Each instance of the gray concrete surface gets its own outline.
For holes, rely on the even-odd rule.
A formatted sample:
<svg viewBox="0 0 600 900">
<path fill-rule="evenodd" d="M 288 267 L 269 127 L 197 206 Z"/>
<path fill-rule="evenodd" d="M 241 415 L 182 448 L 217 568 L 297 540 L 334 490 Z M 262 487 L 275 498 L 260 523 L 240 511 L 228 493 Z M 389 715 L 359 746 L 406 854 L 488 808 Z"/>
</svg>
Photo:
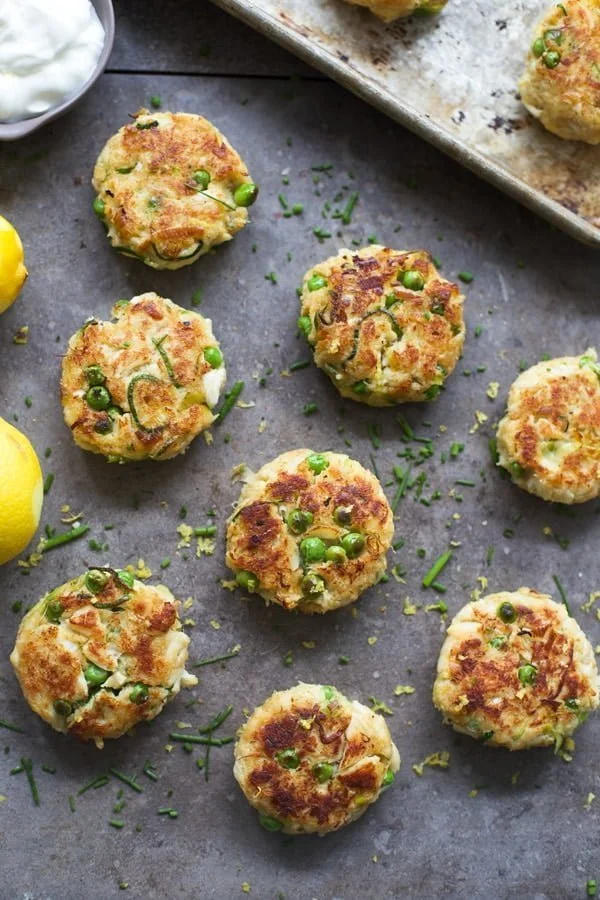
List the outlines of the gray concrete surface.
<svg viewBox="0 0 600 900">
<path fill-rule="evenodd" d="M 26 577 L 14 562 L 1 569 L 0 717 L 25 728 L 25 735 L 1 729 L 4 749 L 0 765 L 0 838 L 3 854 L 0 897 L 10 900 L 80 900 L 82 896 L 225 900 L 243 895 L 245 881 L 258 900 L 353 900 L 357 898 L 584 898 L 587 877 L 600 877 L 597 802 L 583 810 L 589 791 L 600 795 L 597 761 L 598 718 L 580 729 L 574 761 L 568 765 L 548 752 L 509 755 L 453 735 L 430 705 L 430 692 L 443 630 L 439 612 L 402 613 L 405 596 L 424 606 L 439 599 L 419 586 L 423 573 L 450 540 L 461 542 L 443 578 L 450 612 L 457 611 L 484 575 L 491 590 L 526 585 L 553 592 L 553 573 L 562 579 L 578 618 L 595 644 L 600 643 L 600 622 L 579 607 L 600 584 L 596 547 L 600 520 L 595 503 L 565 515 L 521 493 L 493 472 L 486 445 L 520 361 L 579 351 L 598 339 L 598 259 L 336 86 L 326 82 L 134 74 L 107 74 L 75 111 L 22 144 L 0 147 L 0 210 L 15 222 L 24 240 L 31 277 L 20 300 L 0 319 L 0 413 L 28 433 L 55 478 L 41 520 L 61 529 L 61 505 L 84 512 L 93 538 L 109 543 L 107 552 L 90 551 L 86 539 L 50 554 Z M 279 372 L 308 353 L 295 335 L 296 287 L 307 266 L 346 244 L 373 236 L 399 247 L 430 247 L 450 277 L 469 269 L 476 279 L 466 290 L 469 335 L 463 360 L 436 405 L 402 410 L 417 432 L 435 437 L 436 455 L 422 467 L 428 478 L 425 497 L 439 488 L 443 498 L 426 508 L 409 494 L 399 506 L 395 533 L 407 542 L 389 561 L 407 570 L 403 585 L 393 579 L 363 596 L 355 619 L 347 610 L 321 618 L 294 617 L 222 589 L 224 521 L 240 486 L 230 483 L 230 468 L 243 460 L 253 467 L 296 445 L 345 450 L 369 466 L 372 453 L 384 484 L 404 447 L 393 410 L 376 412 L 339 401 L 326 379 L 311 367 L 284 378 Z M 242 645 L 238 659 L 198 670 L 202 682 L 191 694 L 183 693 L 153 724 L 98 751 L 55 734 L 26 708 L 7 659 L 21 616 L 11 610 L 16 600 L 26 607 L 48 590 L 95 562 L 124 565 L 140 558 L 182 599 L 193 596 L 192 661 Z M 68 338 L 90 314 L 107 316 L 112 300 L 153 288 L 185 306 L 198 287 L 226 354 L 230 383 L 242 377 L 250 409 L 235 409 L 208 448 L 200 437 L 186 456 L 164 464 L 115 467 L 76 449 L 62 421 L 58 395 L 59 362 Z M 357 700 L 376 696 L 395 711 L 388 721 L 404 760 L 396 784 L 360 822 L 326 839 L 288 839 L 262 831 L 231 776 L 231 747 L 214 752 L 209 783 L 183 749 L 164 750 L 176 722 L 203 723 L 229 702 L 235 706 L 227 734 L 267 695 L 300 679 L 333 683 Z M 104 140 L 151 95 L 159 93 L 166 107 L 200 112 L 215 121 L 244 155 L 262 191 L 249 228 L 208 258 L 177 273 L 157 273 L 113 253 L 91 211 L 90 169 Z M 176 553 L 180 505 L 188 505 L 188 523 L 204 524 L 208 508 L 216 508 L 220 539 L 214 557 L 185 561 Z M 120 783 L 84 793 L 71 813 L 67 798 L 111 765 L 139 777 L 142 795 L 125 788 L 122 831 L 109 826 Z M 361 191 L 353 222 L 338 235 L 339 221 L 322 218 L 323 205 L 348 185 Z M 188 22 L 169 23 L 157 52 L 167 68 L 179 70 L 177 53 L 169 61 L 168 48 L 186 45 Z M 34 761 L 42 805 L 34 808 L 25 777 L 8 775 L 24 754 Z M 215 42 L 214 66 L 246 38 L 233 20 Z M 449 770 L 427 769 L 420 779 L 410 766 L 442 748 L 452 753 Z M 306 205 L 302 217 L 283 219 L 277 193 Z M 131 35 L 144 31 L 142 4 L 120 26 Z M 466 444 L 457 460 L 442 465 L 439 454 L 455 441 Z M 448 495 L 460 478 L 476 481 L 459 502 Z M 374 451 L 366 430 L 372 422 L 381 427 L 381 449 Z M 160 779 L 154 784 L 140 773 L 146 759 L 156 764 Z M 23 324 L 31 326 L 27 346 L 14 345 L 13 334 Z M 566 550 L 542 531 L 546 527 L 572 542 Z M 394 698 L 397 683 L 415 686 L 413 696 Z M 156 815 L 163 804 L 178 808 L 178 820 Z M 319 225 L 334 235 L 320 244 L 312 232 Z M 306 419 L 301 407 L 313 399 L 319 413 Z M 477 409 L 490 418 L 470 435 Z M 500 382 L 498 400 L 485 396 L 490 381 Z M 317 175 L 311 167 L 332 163 L 331 175 Z M 203 3 L 207 23 L 222 16 Z M 495 545 L 494 562 L 485 564 L 488 546 Z M 162 573 L 159 562 L 168 555 L 172 565 Z M 54 775 L 41 772 L 41 764 L 57 767 Z M 266 388 L 257 381 L 270 368 Z M 293 665 L 282 664 L 291 649 Z"/>
</svg>

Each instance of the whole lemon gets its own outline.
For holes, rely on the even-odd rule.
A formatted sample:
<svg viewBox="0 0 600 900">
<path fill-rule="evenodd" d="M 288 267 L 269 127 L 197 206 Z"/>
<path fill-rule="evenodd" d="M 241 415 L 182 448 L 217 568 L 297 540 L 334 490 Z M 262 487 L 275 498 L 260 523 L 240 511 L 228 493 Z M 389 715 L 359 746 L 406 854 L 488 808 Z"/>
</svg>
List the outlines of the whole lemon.
<svg viewBox="0 0 600 900">
<path fill-rule="evenodd" d="M 24 253 L 22 243 L 17 231 L 4 217 L 0 216 L 0 314 L 10 307 L 20 292 L 28 273 L 24 263 Z"/>
<path fill-rule="evenodd" d="M 41 467 L 35 451 L 27 437 L 0 417 L 0 565 L 5 563 L 22 552 L 31 540 L 39 524 L 43 499 L 43 480 Z"/>
</svg>

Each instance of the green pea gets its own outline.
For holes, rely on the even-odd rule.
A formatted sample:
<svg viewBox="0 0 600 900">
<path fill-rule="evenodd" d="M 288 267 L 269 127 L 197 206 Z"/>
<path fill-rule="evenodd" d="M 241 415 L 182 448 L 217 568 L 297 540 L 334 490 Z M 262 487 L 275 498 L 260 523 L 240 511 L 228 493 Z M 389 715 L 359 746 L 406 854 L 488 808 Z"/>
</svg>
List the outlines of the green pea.
<svg viewBox="0 0 600 900">
<path fill-rule="evenodd" d="M 98 195 L 93 202 L 93 210 L 99 218 L 104 218 L 105 214 L 105 203 Z"/>
<path fill-rule="evenodd" d="M 59 699 L 53 702 L 53 707 L 56 713 L 60 716 L 66 717 L 72 713 L 73 709 L 73 705 L 68 701 L 63 699 Z"/>
<path fill-rule="evenodd" d="M 275 758 L 280 765 L 284 768 L 291 769 L 297 769 L 300 764 L 300 759 L 295 749 L 291 748 L 280 751 L 275 754 Z"/>
<path fill-rule="evenodd" d="M 111 673 L 92 663 L 88 663 L 83 672 L 86 682 L 91 686 L 101 686 L 108 678 Z"/>
<path fill-rule="evenodd" d="M 385 308 L 388 309 L 396 303 L 400 302 L 400 298 L 399 298 L 394 294 L 388 294 L 385 299 Z"/>
<path fill-rule="evenodd" d="M 542 58 L 544 63 L 547 68 L 552 69 L 558 66 L 561 59 L 561 54 L 557 51 L 550 50 L 546 51 Z"/>
<path fill-rule="evenodd" d="M 208 187 L 211 181 L 211 176 L 209 172 L 203 169 L 202 169 L 195 172 L 192 177 L 193 181 L 200 186 L 201 189 L 204 190 Z"/>
<path fill-rule="evenodd" d="M 283 826 L 279 821 L 271 817 L 259 813 L 259 824 L 266 830 L 270 832 L 276 832 L 281 830 Z"/>
<path fill-rule="evenodd" d="M 307 282 L 307 287 L 310 292 L 313 292 L 321 289 L 327 286 L 328 283 L 325 277 L 317 273 L 316 273 L 311 276 Z"/>
<path fill-rule="evenodd" d="M 562 42 L 563 37 L 563 33 L 561 29 L 550 29 L 544 32 L 544 39 L 547 41 L 552 41 L 558 44 Z"/>
<path fill-rule="evenodd" d="M 311 320 L 309 316 L 300 316 L 297 321 L 297 326 L 299 330 L 303 333 L 306 338 L 308 338 L 312 330 L 312 324 Z"/>
<path fill-rule="evenodd" d="M 104 387 L 100 385 L 96 386 L 90 387 L 85 396 L 85 400 L 91 408 L 97 411 L 101 411 L 105 410 L 110 406 L 112 399 L 109 391 Z"/>
<path fill-rule="evenodd" d="M 312 772 L 315 778 L 320 784 L 324 784 L 331 780 L 335 771 L 333 764 L 322 762 L 314 765 L 312 769 Z"/>
<path fill-rule="evenodd" d="M 536 58 L 540 58 L 546 50 L 545 42 L 544 42 L 543 38 L 537 38 L 534 42 L 532 46 L 532 52 Z"/>
<path fill-rule="evenodd" d="M 500 635 L 492 638 L 489 642 L 490 646 L 495 649 L 499 650 L 503 648 L 507 641 L 507 637 Z"/>
<path fill-rule="evenodd" d="M 138 705 L 140 705 L 147 701 L 149 696 L 149 691 L 148 686 L 142 683 L 136 683 L 131 689 L 129 696 L 130 701 Z"/>
<path fill-rule="evenodd" d="M 579 704 L 577 700 L 573 698 L 568 698 L 570 699 L 565 700 L 565 706 L 570 709 L 573 710 L 578 710 L 579 708 Z"/>
<path fill-rule="evenodd" d="M 337 506 L 334 511 L 334 519 L 336 523 L 343 526 L 347 526 L 351 523 L 352 515 L 352 507 L 346 506 Z"/>
<path fill-rule="evenodd" d="M 308 456 L 306 462 L 308 466 L 314 474 L 319 474 L 329 467 L 329 462 L 324 454 L 315 453 Z"/>
<path fill-rule="evenodd" d="M 327 548 L 326 555 L 326 560 L 330 561 L 336 564 L 343 564 L 347 560 L 347 556 L 346 552 L 343 547 L 335 545 Z"/>
<path fill-rule="evenodd" d="M 133 574 L 127 571 L 123 570 L 117 570 L 116 574 L 119 581 L 123 584 L 130 589 L 133 589 L 135 580 Z"/>
<path fill-rule="evenodd" d="M 106 377 L 99 365 L 94 364 L 94 365 L 89 366 L 83 371 L 89 386 L 99 386 L 104 385 L 106 381 Z"/>
<path fill-rule="evenodd" d="M 504 602 L 498 607 L 497 614 L 500 619 L 507 624 L 513 623 L 517 619 L 517 614 L 515 609 L 513 605 L 509 602 Z"/>
<path fill-rule="evenodd" d="M 45 612 L 45 616 L 47 620 L 54 624 L 60 624 L 62 614 L 64 611 L 64 606 L 57 600 L 50 600 L 46 605 Z"/>
<path fill-rule="evenodd" d="M 391 769 L 388 769 L 383 779 L 383 787 L 387 787 L 394 783 L 395 778 L 394 774 Z"/>
<path fill-rule="evenodd" d="M 236 574 L 236 582 L 250 593 L 253 593 L 257 590 L 259 583 L 257 576 L 253 573 L 249 571 L 242 570 Z"/>
<path fill-rule="evenodd" d="M 308 573 L 303 578 L 301 582 L 301 588 L 303 595 L 306 599 L 315 599 L 321 596 L 325 589 L 325 582 L 323 578 L 313 573 Z"/>
<path fill-rule="evenodd" d="M 245 207 L 249 207 L 256 201 L 259 191 L 258 186 L 252 183 L 245 183 L 238 186 L 234 193 L 234 201 L 237 206 Z"/>
<path fill-rule="evenodd" d="M 518 461 L 514 461 L 510 463 L 510 470 L 515 477 L 519 478 L 523 478 L 526 474 L 526 470 Z"/>
<path fill-rule="evenodd" d="M 537 676 L 537 668 L 531 664 L 522 665 L 518 670 L 518 677 L 520 682 L 524 685 L 529 686 L 535 683 Z"/>
<path fill-rule="evenodd" d="M 421 273 L 416 270 L 408 270 L 399 274 L 398 279 L 406 289 L 417 292 L 422 291 L 425 285 L 425 280 Z"/>
<path fill-rule="evenodd" d="M 355 383 L 352 388 L 355 393 L 360 394 L 367 394 L 370 390 L 369 386 L 367 382 L 362 380 Z"/>
<path fill-rule="evenodd" d="M 321 538 L 315 537 L 310 537 L 302 540 L 300 544 L 300 552 L 303 558 L 306 563 L 311 563 L 323 561 L 326 558 L 327 546 Z"/>
<path fill-rule="evenodd" d="M 85 586 L 93 595 L 100 593 L 107 585 L 110 580 L 111 576 L 109 572 L 103 571 L 96 569 L 90 569 L 87 573 L 84 579 Z"/>
<path fill-rule="evenodd" d="M 206 361 L 213 369 L 217 369 L 223 365 L 223 355 L 221 351 L 218 347 L 207 347 L 204 351 L 204 357 Z"/>
<path fill-rule="evenodd" d="M 294 509 L 287 514 L 286 523 L 289 529 L 295 534 L 300 534 L 304 532 L 313 521 L 313 514 L 306 510 Z"/>
<path fill-rule="evenodd" d="M 350 533 L 341 538 L 341 545 L 350 559 L 355 558 L 360 555 L 365 546 L 365 539 L 363 535 L 358 533 Z"/>
<path fill-rule="evenodd" d="M 110 417 L 106 416 L 106 417 L 98 420 L 94 425 L 94 432 L 101 435 L 105 435 L 110 434 L 113 430 L 114 426 L 112 421 Z"/>
</svg>

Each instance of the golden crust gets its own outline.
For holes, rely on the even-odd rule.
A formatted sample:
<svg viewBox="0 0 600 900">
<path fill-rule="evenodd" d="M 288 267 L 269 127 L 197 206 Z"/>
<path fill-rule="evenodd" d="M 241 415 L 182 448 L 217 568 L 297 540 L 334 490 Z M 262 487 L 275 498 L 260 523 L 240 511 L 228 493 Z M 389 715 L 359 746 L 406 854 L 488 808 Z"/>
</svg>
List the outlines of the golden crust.
<svg viewBox="0 0 600 900">
<path fill-rule="evenodd" d="M 414 13 L 431 14 L 440 12 L 446 4 L 448 0 L 346 0 L 346 2 L 356 5 L 366 7 L 385 22 L 390 22 L 402 17 L 408 16 Z"/>
<path fill-rule="evenodd" d="M 555 745 L 559 749 L 562 743 L 599 703 L 598 675 L 593 648 L 575 620 L 569 616 L 564 606 L 553 601 L 550 597 L 521 587 L 518 591 L 497 593 L 466 605 L 453 619 L 439 657 L 437 677 L 433 689 L 433 703 L 455 729 L 492 745 L 515 750 L 538 746 Z M 504 621 L 499 614 L 502 604 L 510 604 L 515 614 L 514 621 Z"/>
<path fill-rule="evenodd" d="M 301 299 L 301 315 L 309 318 L 311 325 L 307 338 L 313 348 L 315 363 L 325 372 L 342 395 L 373 406 L 382 406 L 433 399 L 460 357 L 464 341 L 463 298 L 458 287 L 440 276 L 429 254 L 424 251 L 397 251 L 376 244 L 357 251 L 343 250 L 307 272 L 304 278 Z M 422 290 L 407 290 L 398 279 L 399 274 L 408 271 L 418 272 L 425 282 Z M 310 281 L 316 274 L 327 282 L 318 289 L 311 289 Z"/>
<path fill-rule="evenodd" d="M 519 85 L 522 101 L 529 111 L 550 131 L 562 138 L 596 144 L 600 143 L 600 0 L 566 0 L 565 4 L 554 4 L 536 28 L 530 49 L 524 74 Z"/>
<path fill-rule="evenodd" d="M 128 301 L 118 301 L 113 310 L 114 322 L 90 321 L 71 338 L 62 366 L 61 397 L 65 420 L 76 442 L 82 449 L 107 456 L 112 461 L 155 459 L 165 460 L 185 451 L 193 439 L 215 420 L 211 410 L 216 403 L 226 376 L 224 365 L 213 368 L 203 355 L 206 348 L 218 348 L 210 320 L 188 311 L 153 293 L 146 293 Z M 110 392 L 111 402 L 109 409 L 94 410 L 85 399 L 89 386 L 88 367 L 99 367 L 105 380 L 103 386 Z"/>
<path fill-rule="evenodd" d="M 246 166 L 238 154 L 213 124 L 198 115 L 140 110 L 131 123 L 121 128 L 105 145 L 96 162 L 92 182 L 100 200 L 104 205 L 102 219 L 106 226 L 111 244 L 125 254 L 135 256 L 155 269 L 175 269 L 190 264 L 215 246 L 231 239 L 248 221 L 247 208 L 235 205 L 234 195 L 236 188 L 251 181 Z M 212 176 L 206 194 L 200 193 L 200 187 L 193 177 L 201 169 Z"/>
<path fill-rule="evenodd" d="M 297 609 L 305 613 L 323 613 L 353 602 L 383 574 L 393 534 L 393 518 L 388 502 L 376 477 L 344 454 L 322 453 L 328 464 L 320 474 L 314 474 L 306 462 L 312 451 L 303 449 L 285 453 L 263 467 L 244 488 L 228 524 L 226 564 L 237 573 L 252 573 L 258 581 L 256 592 L 269 602 L 278 603 L 287 610 Z M 348 532 L 364 536 L 364 549 L 354 558 L 347 557 L 340 562 L 322 561 L 303 563 L 300 546 L 305 538 L 319 538 L 329 546 L 338 545 Z M 294 509 L 312 515 L 312 521 L 301 534 L 294 534 L 286 523 L 287 516 Z M 315 595 L 303 589 L 303 579 L 308 575 L 324 580 L 323 591 Z M 339 507 L 348 510 L 348 520 L 343 526 L 336 521 L 334 514 Z"/>
<path fill-rule="evenodd" d="M 383 717 L 356 702 L 351 702 L 333 687 L 300 683 L 295 688 L 275 693 L 253 712 L 246 724 L 240 729 L 235 751 L 234 775 L 250 803 L 264 816 L 270 817 L 273 830 L 279 826 L 286 833 L 325 833 L 336 830 L 358 818 L 380 796 L 386 774 L 398 771 L 400 758 Z M 322 763 L 331 766 L 331 777 L 319 781 L 318 776 Z M 297 757 L 286 767 L 285 751 L 294 751 Z"/>
<path fill-rule="evenodd" d="M 567 504 L 582 503 L 600 496 L 600 367 L 596 361 L 596 352 L 590 348 L 582 357 L 565 357 L 539 363 L 521 374 L 510 388 L 506 414 L 499 424 L 497 434 L 498 463 L 509 471 L 514 482 L 525 490 L 547 500 Z"/>
<path fill-rule="evenodd" d="M 22 620 L 10 659 L 30 707 L 56 730 L 71 733 L 85 741 L 93 741 L 101 748 L 105 739 L 117 738 L 141 721 L 151 720 L 158 715 L 167 701 L 179 691 L 181 684 L 193 684 L 196 680 L 185 672 L 189 638 L 181 629 L 175 598 L 167 588 L 149 586 L 113 569 L 105 568 L 90 571 L 101 574 L 107 582 L 104 588 L 95 594 L 88 588 L 85 574 L 56 589 L 38 602 Z M 88 684 L 83 672 L 90 663 L 104 670 L 106 677 L 101 685 Z"/>
</svg>

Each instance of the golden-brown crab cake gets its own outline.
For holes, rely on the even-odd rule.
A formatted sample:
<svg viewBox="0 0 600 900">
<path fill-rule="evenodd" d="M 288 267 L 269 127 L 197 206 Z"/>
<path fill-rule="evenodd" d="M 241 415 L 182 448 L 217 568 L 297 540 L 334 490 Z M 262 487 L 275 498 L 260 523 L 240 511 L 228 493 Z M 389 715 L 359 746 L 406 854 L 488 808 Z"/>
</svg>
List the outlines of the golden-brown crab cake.
<svg viewBox="0 0 600 900">
<path fill-rule="evenodd" d="M 600 143 L 600 0 L 568 0 L 563 4 L 554 4 L 536 28 L 534 40 L 531 45 L 524 74 L 519 85 L 522 101 L 527 108 L 548 130 L 564 139 L 583 141 L 594 145 Z"/>
<path fill-rule="evenodd" d="M 71 734 L 102 747 L 105 739 L 118 738 L 138 723 L 155 718 L 169 699 L 179 692 L 180 687 L 195 684 L 197 680 L 185 671 L 189 638 L 181 629 L 176 600 L 165 586 L 150 586 L 135 579 L 128 571 L 105 568 L 92 569 L 49 593 L 32 608 L 22 620 L 10 659 L 25 697 L 31 708 L 57 731 Z"/>
<path fill-rule="evenodd" d="M 437 677 L 433 688 L 433 703 L 455 729 L 492 745 L 516 750 L 553 745 L 557 748 L 599 704 L 598 673 L 593 648 L 574 618 L 570 617 L 564 605 L 557 603 L 550 597 L 524 587 L 514 592 L 500 592 L 467 604 L 453 619 L 439 657 Z"/>
<path fill-rule="evenodd" d="M 239 732 L 235 752 L 234 775 L 250 804 L 258 810 L 260 823 L 268 830 L 289 833 L 328 833 L 355 821 L 392 781 L 400 766 L 400 757 L 383 717 L 357 702 L 349 700 L 333 687 L 300 683 L 296 687 L 275 693 L 255 710 Z"/>
<path fill-rule="evenodd" d="M 176 269 L 190 264 L 217 245 L 230 240 L 248 221 L 248 208 L 255 200 L 259 190 L 251 181 L 244 162 L 214 125 L 198 115 L 140 110 L 131 123 L 121 128 L 105 145 L 96 162 L 92 182 L 97 194 L 93 208 L 106 227 L 111 245 L 123 253 L 135 257 L 155 269 Z"/>
<path fill-rule="evenodd" d="M 258 593 L 268 602 L 305 613 L 324 613 L 354 602 L 362 592 L 377 582 L 385 570 L 387 553 L 393 536 L 393 516 L 388 502 L 376 477 L 347 456 L 331 452 L 315 453 L 306 448 L 283 454 L 261 468 L 245 485 L 228 524 L 226 562 L 236 575 L 236 581 L 250 593 Z"/>
<path fill-rule="evenodd" d="M 411 15 L 430 15 L 439 13 L 445 6 L 448 0 L 346 0 L 346 2 L 356 5 L 366 7 L 385 22 L 390 22 L 399 18 Z"/>
<path fill-rule="evenodd" d="M 589 349 L 583 356 L 559 358 L 539 363 L 524 372 L 516 379 L 509 392 L 506 414 L 498 425 L 497 444 L 499 465 L 505 468 L 519 487 L 546 500 L 566 504 L 582 503 L 600 496 L 600 369 L 594 349 Z"/>
<path fill-rule="evenodd" d="M 185 451 L 192 440 L 215 420 L 212 409 L 217 403 L 226 375 L 222 353 L 212 331 L 212 322 L 153 293 L 146 293 L 128 301 L 119 299 L 113 308 L 114 322 L 90 320 L 71 338 L 62 366 L 61 395 L 65 419 L 77 444 L 83 449 L 106 456 L 112 462 L 149 459 L 165 460 Z"/>
<path fill-rule="evenodd" d="M 388 406 L 398 403 L 431 400 L 438 395 L 446 378 L 453 370 L 460 356 L 464 341 L 463 299 L 458 286 L 440 277 L 429 253 L 422 251 L 399 251 L 377 245 L 354 251 L 345 249 L 307 272 L 304 278 L 301 296 L 301 315 L 297 323 L 313 349 L 315 363 L 326 373 L 341 395 L 374 406 Z"/>
</svg>

